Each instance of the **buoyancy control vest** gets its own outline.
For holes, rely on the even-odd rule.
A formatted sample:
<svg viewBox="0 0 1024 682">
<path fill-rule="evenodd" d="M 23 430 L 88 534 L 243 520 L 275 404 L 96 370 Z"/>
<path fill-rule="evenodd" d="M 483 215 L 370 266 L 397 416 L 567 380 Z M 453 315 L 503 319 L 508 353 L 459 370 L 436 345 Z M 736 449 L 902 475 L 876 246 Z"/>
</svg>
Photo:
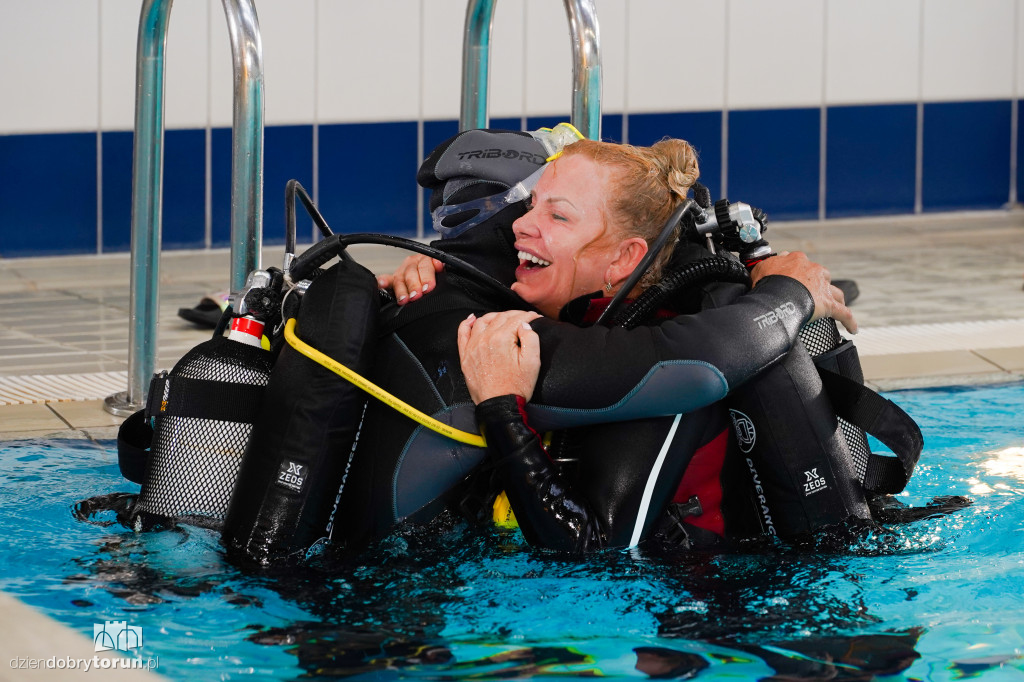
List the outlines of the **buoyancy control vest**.
<svg viewBox="0 0 1024 682">
<path fill-rule="evenodd" d="M 874 520 L 873 499 L 903 491 L 922 451 L 923 439 L 916 423 L 898 406 L 864 386 L 862 369 L 854 342 L 842 339 L 834 319 L 824 318 L 803 326 L 793 347 L 781 361 L 730 391 L 726 401 L 734 432 L 734 455 L 723 475 L 730 493 L 727 535 L 737 538 L 765 535 L 797 540 L 821 528 L 853 520 Z M 702 307 L 728 306 L 744 289 L 737 287 L 718 288 L 713 296 L 705 286 L 720 281 L 740 282 L 742 264 L 722 256 L 713 258 L 692 246 L 681 246 L 664 292 L 637 302 L 618 317 L 627 327 L 637 324 L 659 300 L 692 301 L 694 293 L 700 293 Z M 866 432 L 874 436 L 893 452 L 893 456 L 870 453 Z M 762 316 L 760 325 L 771 325 L 790 311 L 780 309 Z"/>
<path fill-rule="evenodd" d="M 368 396 L 362 390 L 291 347 L 285 345 L 270 376 L 265 399 L 253 428 L 224 524 L 223 541 L 230 554 L 265 564 L 308 551 L 322 539 L 330 539 L 334 522 L 333 510 L 359 435 L 361 418 Z M 343 259 L 314 280 L 304 295 L 295 332 L 299 338 L 357 373 L 366 373 L 372 364 L 379 299 L 375 275 L 353 261 Z"/>
<path fill-rule="evenodd" d="M 741 460 L 741 466 L 749 480 L 749 501 L 763 533 L 790 539 L 805 537 L 823 527 L 859 520 L 879 520 L 878 508 L 887 496 L 904 491 L 923 449 L 923 438 L 917 423 L 896 404 L 864 386 L 861 366 L 854 342 L 842 338 L 834 320 L 823 318 L 802 328 L 797 344 L 782 362 L 732 392 L 728 402 Z M 876 437 L 892 454 L 871 453 L 866 434 Z"/>
</svg>

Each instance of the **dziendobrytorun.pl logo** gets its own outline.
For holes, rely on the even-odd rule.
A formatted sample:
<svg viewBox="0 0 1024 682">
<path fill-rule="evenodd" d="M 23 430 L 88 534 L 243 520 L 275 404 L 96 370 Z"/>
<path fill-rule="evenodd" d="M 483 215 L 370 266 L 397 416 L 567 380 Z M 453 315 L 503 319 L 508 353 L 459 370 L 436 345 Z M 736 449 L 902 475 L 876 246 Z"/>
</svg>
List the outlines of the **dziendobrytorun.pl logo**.
<svg viewBox="0 0 1024 682">
<path fill-rule="evenodd" d="M 159 657 L 149 657 L 142 659 L 140 650 L 143 644 L 143 634 L 142 627 L 133 626 L 124 621 L 106 621 L 102 623 L 95 623 L 93 630 L 94 652 L 119 651 L 134 654 L 135 657 L 112 657 L 95 655 L 91 658 L 64 656 L 53 656 L 46 658 L 19 657 L 10 659 L 9 668 L 23 670 L 80 670 L 84 672 L 97 669 L 111 670 L 116 669 L 134 669 L 155 670 L 159 665 Z"/>
</svg>

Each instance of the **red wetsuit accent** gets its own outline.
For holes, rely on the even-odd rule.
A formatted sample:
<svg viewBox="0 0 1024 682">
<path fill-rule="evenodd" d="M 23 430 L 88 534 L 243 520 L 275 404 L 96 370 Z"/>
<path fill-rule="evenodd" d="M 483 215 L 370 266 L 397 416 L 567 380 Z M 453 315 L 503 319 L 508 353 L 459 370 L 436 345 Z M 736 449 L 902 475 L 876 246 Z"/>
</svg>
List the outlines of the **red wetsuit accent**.
<svg viewBox="0 0 1024 682">
<path fill-rule="evenodd" d="M 721 475 L 728 446 L 728 430 L 723 430 L 719 435 L 696 451 L 680 482 L 672 501 L 674 503 L 685 503 L 695 495 L 700 501 L 702 511 L 700 515 L 688 517 L 686 522 L 725 537 L 725 522 L 721 507 L 723 498 Z"/>
</svg>

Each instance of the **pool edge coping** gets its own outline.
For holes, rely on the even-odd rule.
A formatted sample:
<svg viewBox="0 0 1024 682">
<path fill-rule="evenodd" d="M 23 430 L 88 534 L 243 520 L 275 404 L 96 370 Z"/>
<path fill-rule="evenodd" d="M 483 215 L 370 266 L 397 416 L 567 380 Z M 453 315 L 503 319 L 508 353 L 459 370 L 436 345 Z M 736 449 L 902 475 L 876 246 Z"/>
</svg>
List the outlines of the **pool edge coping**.
<svg viewBox="0 0 1024 682">
<path fill-rule="evenodd" d="M 45 664 L 48 659 L 54 658 L 91 659 L 95 657 L 120 661 L 125 657 L 111 651 L 94 651 L 93 642 L 85 635 L 24 602 L 15 593 L 0 591 L 0 646 L 2 662 L 5 667 L 0 667 L 0 680 L 67 680 L 68 669 L 46 668 Z M 129 679 L 152 680 L 164 680 L 168 678 L 148 670 L 116 667 L 107 668 L 97 667 L 87 671 L 76 669 L 75 674 L 86 674 L 100 675 L 104 677 L 130 675 Z M 25 659 L 25 666 L 31 665 L 30 661 L 42 662 L 36 667 L 17 668 L 11 665 L 11 660 Z"/>
</svg>

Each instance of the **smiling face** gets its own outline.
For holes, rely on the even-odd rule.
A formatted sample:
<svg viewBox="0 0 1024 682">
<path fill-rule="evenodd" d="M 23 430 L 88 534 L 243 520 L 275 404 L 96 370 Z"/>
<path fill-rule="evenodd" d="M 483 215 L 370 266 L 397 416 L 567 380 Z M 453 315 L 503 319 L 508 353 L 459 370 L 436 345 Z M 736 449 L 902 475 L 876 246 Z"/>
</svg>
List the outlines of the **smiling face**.
<svg viewBox="0 0 1024 682">
<path fill-rule="evenodd" d="M 616 230 L 609 215 L 607 201 L 614 179 L 612 170 L 582 155 L 561 157 L 549 165 L 538 182 L 532 194 L 531 209 L 513 224 L 520 263 L 512 289 L 546 316 L 554 318 L 565 304 L 577 297 L 601 289 L 606 280 L 609 264 L 613 261 Z"/>
</svg>

